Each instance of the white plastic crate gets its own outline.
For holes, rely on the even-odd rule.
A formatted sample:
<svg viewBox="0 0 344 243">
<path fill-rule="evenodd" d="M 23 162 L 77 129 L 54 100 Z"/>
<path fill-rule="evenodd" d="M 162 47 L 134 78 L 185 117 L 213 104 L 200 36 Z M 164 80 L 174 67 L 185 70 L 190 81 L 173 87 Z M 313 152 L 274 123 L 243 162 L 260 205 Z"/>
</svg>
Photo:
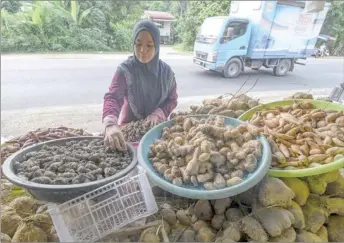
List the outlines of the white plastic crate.
<svg viewBox="0 0 344 243">
<path fill-rule="evenodd" d="M 58 235 L 60 242 L 93 242 L 98 240 L 120 228 L 141 218 L 147 217 L 157 212 L 158 208 L 152 192 L 150 184 L 145 172 L 141 168 L 136 176 L 131 173 L 124 177 L 77 198 L 56 206 L 50 207 L 49 212 Z"/>
</svg>

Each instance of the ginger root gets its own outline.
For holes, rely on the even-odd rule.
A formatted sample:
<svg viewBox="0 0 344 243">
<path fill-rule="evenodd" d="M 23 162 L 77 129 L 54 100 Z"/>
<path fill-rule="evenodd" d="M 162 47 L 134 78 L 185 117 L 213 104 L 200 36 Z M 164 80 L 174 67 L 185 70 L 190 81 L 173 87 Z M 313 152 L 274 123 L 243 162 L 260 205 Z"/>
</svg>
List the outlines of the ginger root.
<svg viewBox="0 0 344 243">
<path fill-rule="evenodd" d="M 194 152 L 192 160 L 188 162 L 187 166 L 186 167 L 186 173 L 188 173 L 190 175 L 198 175 L 198 173 L 200 165 L 200 161 L 198 159 L 200 155 L 200 149 L 198 148 L 196 148 Z"/>
<path fill-rule="evenodd" d="M 243 182 L 247 174 L 252 173 L 258 168 L 258 161 L 262 154 L 262 145 L 260 141 L 255 138 L 246 124 L 235 127 L 225 125 L 225 118 L 217 116 L 211 116 L 204 118 L 178 116 L 174 118 L 175 124 L 171 127 L 164 127 L 162 136 L 151 145 L 148 155 L 154 169 L 168 181 L 178 186 L 191 186 L 208 190 L 218 190 L 239 184 Z"/>
</svg>

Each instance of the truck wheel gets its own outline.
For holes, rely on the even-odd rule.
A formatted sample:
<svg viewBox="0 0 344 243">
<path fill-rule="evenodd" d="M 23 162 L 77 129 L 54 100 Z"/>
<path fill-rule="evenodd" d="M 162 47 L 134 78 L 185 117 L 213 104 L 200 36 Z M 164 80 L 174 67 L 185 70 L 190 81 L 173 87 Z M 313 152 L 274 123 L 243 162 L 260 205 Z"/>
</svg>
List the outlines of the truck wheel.
<svg viewBox="0 0 344 243">
<path fill-rule="evenodd" d="M 242 63 L 240 59 L 238 58 L 232 58 L 226 65 L 224 70 L 223 73 L 224 77 L 227 78 L 234 78 L 238 76 L 241 72 L 242 68 Z"/>
<path fill-rule="evenodd" d="M 273 68 L 273 74 L 276 76 L 282 76 L 286 75 L 288 71 L 289 71 L 291 66 L 291 62 L 290 59 L 284 59 L 280 60 L 280 61 L 277 66 Z"/>
</svg>

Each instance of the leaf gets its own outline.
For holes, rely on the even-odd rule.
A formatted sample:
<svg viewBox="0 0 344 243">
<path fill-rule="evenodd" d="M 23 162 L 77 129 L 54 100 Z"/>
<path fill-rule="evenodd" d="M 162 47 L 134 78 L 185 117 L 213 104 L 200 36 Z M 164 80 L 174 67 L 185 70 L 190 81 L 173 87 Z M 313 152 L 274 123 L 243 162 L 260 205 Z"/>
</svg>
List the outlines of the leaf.
<svg viewBox="0 0 344 243">
<path fill-rule="evenodd" d="M 78 23 L 78 19 L 77 21 L 79 9 L 79 5 L 77 1 L 71 1 L 71 14 L 73 19 L 76 24 Z"/>
<path fill-rule="evenodd" d="M 36 25 L 42 25 L 41 12 L 41 8 L 40 6 L 36 6 L 33 13 L 32 18 L 32 23 Z"/>
<path fill-rule="evenodd" d="M 2 194 L 1 197 L 2 201 L 5 203 L 12 201 L 15 198 L 22 196 L 27 195 L 26 191 L 22 188 L 15 185 L 14 185 L 6 180 L 5 179 L 1 179 Z"/>
<path fill-rule="evenodd" d="M 78 23 L 76 24 L 81 25 L 82 23 L 84 18 L 88 16 L 87 15 L 92 11 L 92 8 L 88 8 L 90 9 L 85 9 L 87 10 L 83 11 L 78 20 Z"/>
</svg>

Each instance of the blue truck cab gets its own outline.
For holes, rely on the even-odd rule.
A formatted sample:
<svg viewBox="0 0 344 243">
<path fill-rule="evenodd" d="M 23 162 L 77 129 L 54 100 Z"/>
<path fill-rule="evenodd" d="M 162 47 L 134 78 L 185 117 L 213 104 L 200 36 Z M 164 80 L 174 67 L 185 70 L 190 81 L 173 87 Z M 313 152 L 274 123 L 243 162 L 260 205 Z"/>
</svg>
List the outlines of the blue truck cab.
<svg viewBox="0 0 344 243">
<path fill-rule="evenodd" d="M 245 67 L 251 68 L 256 70 L 263 66 L 267 68 L 273 68 L 273 74 L 277 76 L 284 76 L 288 71 L 292 71 L 294 67 L 294 63 L 301 59 L 305 59 L 313 53 L 315 44 L 329 7 L 327 2 L 322 9 L 311 13 L 304 12 L 305 5 L 305 1 L 232 1 L 230 16 L 216 16 L 205 19 L 199 30 L 194 46 L 194 63 L 206 70 L 221 72 L 227 78 L 237 77 L 243 71 Z"/>
</svg>

